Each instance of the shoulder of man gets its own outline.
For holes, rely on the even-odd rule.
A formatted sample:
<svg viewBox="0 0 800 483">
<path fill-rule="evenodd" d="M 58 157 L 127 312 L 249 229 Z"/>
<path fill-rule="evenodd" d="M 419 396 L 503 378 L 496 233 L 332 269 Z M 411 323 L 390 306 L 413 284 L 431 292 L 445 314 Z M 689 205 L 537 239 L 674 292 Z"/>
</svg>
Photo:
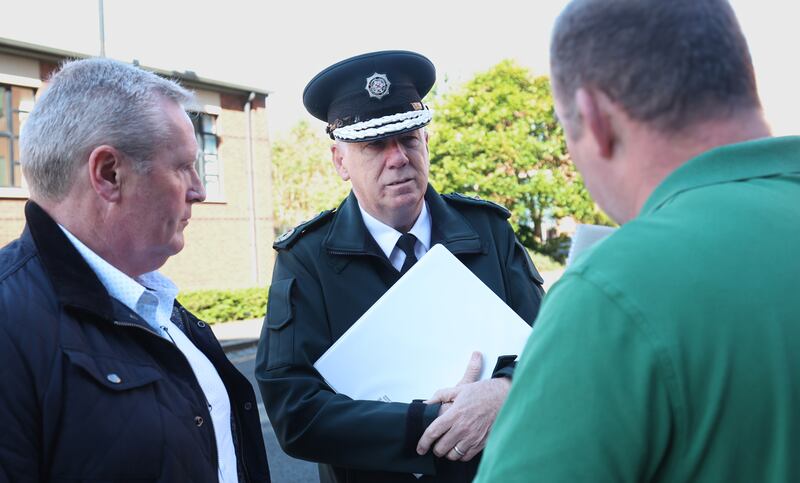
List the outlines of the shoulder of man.
<svg viewBox="0 0 800 483">
<path fill-rule="evenodd" d="M 477 196 L 469 196 L 455 192 L 451 192 L 453 193 L 441 195 L 444 199 L 452 204 L 466 206 L 476 206 L 492 210 L 500 214 L 503 218 L 507 219 L 511 216 L 511 212 L 503 206 L 491 201 L 482 199 Z"/>
<path fill-rule="evenodd" d="M 35 247 L 26 243 L 19 237 L 0 249 L 0 282 L 17 272 L 20 267 L 36 255 Z"/>
<path fill-rule="evenodd" d="M 332 209 L 323 211 L 313 218 L 307 221 L 302 222 L 295 227 L 288 230 L 275 239 L 272 247 L 276 250 L 287 250 L 304 235 L 314 229 L 320 226 L 332 218 L 337 209 Z"/>
</svg>

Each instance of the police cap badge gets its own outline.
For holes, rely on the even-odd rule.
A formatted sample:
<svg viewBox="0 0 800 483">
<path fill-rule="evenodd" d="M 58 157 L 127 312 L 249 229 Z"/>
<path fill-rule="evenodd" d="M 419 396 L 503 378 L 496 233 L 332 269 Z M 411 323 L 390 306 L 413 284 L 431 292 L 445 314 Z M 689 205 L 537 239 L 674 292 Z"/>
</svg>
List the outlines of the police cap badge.
<svg viewBox="0 0 800 483">
<path fill-rule="evenodd" d="M 435 80 L 435 68 L 428 58 L 416 53 L 407 51 L 382 51 L 359 55 L 334 64 L 316 75 L 307 85 L 303 94 L 303 103 L 311 115 L 328 123 L 327 131 L 331 138 L 347 142 L 363 142 L 392 136 L 423 127 L 431 121 L 432 113 L 421 101 L 431 88 Z"/>
</svg>

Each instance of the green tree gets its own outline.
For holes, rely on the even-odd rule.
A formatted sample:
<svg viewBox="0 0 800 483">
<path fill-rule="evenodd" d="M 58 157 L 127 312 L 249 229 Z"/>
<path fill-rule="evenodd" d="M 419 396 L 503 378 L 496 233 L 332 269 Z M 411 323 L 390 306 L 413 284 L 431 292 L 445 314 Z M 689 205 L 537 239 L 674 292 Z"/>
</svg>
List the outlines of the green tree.
<svg viewBox="0 0 800 483">
<path fill-rule="evenodd" d="M 590 198 L 579 175 L 570 162 L 562 129 L 555 117 L 549 81 L 545 76 L 535 77 L 526 69 L 506 59 L 486 72 L 480 73 L 464 85 L 434 100 L 435 118 L 431 128 L 431 182 L 442 192 L 456 191 L 494 201 L 507 207 L 513 214 L 511 221 L 521 240 L 527 247 L 538 248 L 542 240 L 541 223 L 545 216 L 557 218 L 572 216 L 583 222 L 599 222 L 604 218 Z"/>
<path fill-rule="evenodd" d="M 301 121 L 284 137 L 277 140 L 272 146 L 272 161 L 273 191 L 275 211 L 275 233 L 281 233 L 303 221 L 311 218 L 321 211 L 336 207 L 349 192 L 350 185 L 339 177 L 332 165 L 330 151 L 331 141 L 312 127 L 305 121 Z"/>
</svg>

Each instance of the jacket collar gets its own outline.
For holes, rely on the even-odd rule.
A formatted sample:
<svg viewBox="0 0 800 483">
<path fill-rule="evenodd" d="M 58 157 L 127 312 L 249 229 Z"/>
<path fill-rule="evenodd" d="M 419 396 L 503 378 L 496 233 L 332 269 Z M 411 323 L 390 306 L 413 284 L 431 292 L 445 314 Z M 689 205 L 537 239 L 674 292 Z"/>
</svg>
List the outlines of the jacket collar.
<svg viewBox="0 0 800 483">
<path fill-rule="evenodd" d="M 429 185 L 425 196 L 429 207 L 432 223 L 431 246 L 441 242 L 452 254 L 484 253 L 488 250 L 479 235 L 459 211 L 453 208 Z"/>
<path fill-rule="evenodd" d="M 116 320 L 138 324 L 140 318 L 121 303 L 115 303 L 97 276 L 56 223 L 39 205 L 32 201 L 27 201 L 25 209 L 27 227 L 23 237 L 30 236 L 37 249 L 40 260 L 53 285 L 56 296 L 61 305 L 88 312 L 107 320 Z"/>
<path fill-rule="evenodd" d="M 385 256 L 369 233 L 365 225 L 354 194 L 352 190 L 340 207 L 323 242 L 325 248 L 331 255 L 366 255 Z M 425 199 L 428 205 L 432 223 L 431 246 L 437 243 L 441 243 L 453 253 L 479 253 L 485 250 L 478 234 L 469 224 L 460 213 L 447 204 L 432 186 L 428 185 L 425 195 Z"/>
<path fill-rule="evenodd" d="M 352 190 L 349 195 L 339 207 L 323 242 L 323 246 L 329 253 L 337 255 L 373 255 L 380 256 L 381 250 L 368 231 L 362 217 L 357 200 Z"/>
<path fill-rule="evenodd" d="M 721 183 L 800 172 L 800 136 L 766 138 L 718 147 L 701 154 L 685 163 L 665 178 L 649 197 L 638 216 L 650 214 L 656 211 L 672 198 L 688 190 Z"/>
</svg>

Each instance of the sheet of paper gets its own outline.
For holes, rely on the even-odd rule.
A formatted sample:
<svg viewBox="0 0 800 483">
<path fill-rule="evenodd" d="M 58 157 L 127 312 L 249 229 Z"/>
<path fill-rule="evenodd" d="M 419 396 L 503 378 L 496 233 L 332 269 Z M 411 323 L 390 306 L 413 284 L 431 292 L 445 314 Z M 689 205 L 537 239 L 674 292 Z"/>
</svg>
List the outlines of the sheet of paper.
<svg viewBox="0 0 800 483">
<path fill-rule="evenodd" d="M 499 355 L 520 355 L 531 329 L 526 323 L 443 246 L 436 245 L 366 312 L 314 365 L 333 389 L 354 399 L 404 402 L 431 397 L 436 390 L 454 385 L 461 379 L 472 352 L 476 350 L 483 354 L 482 379 L 489 378 Z"/>
<path fill-rule="evenodd" d="M 570 246 L 566 266 L 570 266 L 577 258 L 580 255 L 593 246 L 613 233 L 617 229 L 612 227 L 588 224 L 578 224 Z"/>
</svg>

